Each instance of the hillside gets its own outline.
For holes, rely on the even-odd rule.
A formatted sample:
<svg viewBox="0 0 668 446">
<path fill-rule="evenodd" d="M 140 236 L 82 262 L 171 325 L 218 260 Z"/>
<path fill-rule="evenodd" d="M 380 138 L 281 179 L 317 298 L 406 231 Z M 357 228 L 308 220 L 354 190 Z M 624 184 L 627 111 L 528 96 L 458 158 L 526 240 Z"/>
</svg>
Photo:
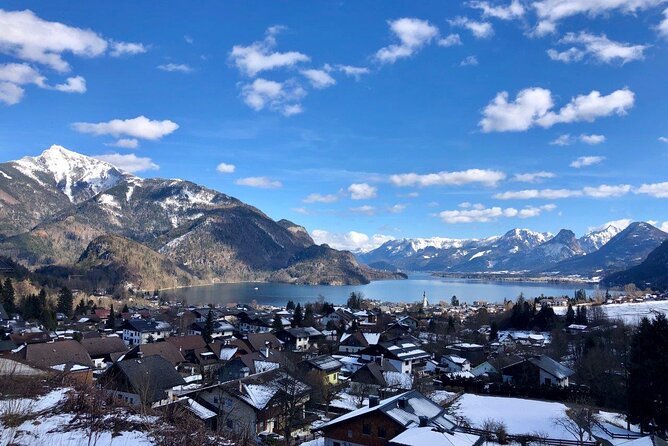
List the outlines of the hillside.
<svg viewBox="0 0 668 446">
<path fill-rule="evenodd" d="M 644 289 L 648 287 L 660 291 L 665 291 L 668 287 L 668 241 L 664 241 L 661 245 L 652 251 L 643 262 L 638 265 L 623 271 L 616 272 L 605 277 L 601 283 L 607 286 L 623 286 L 627 284 L 634 284 L 639 288 Z"/>
</svg>

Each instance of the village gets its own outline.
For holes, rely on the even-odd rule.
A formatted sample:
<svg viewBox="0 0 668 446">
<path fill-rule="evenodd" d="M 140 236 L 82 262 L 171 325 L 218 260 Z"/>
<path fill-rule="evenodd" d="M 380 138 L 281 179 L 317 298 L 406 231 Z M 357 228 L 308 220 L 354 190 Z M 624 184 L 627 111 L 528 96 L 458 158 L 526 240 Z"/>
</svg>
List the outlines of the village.
<svg viewBox="0 0 668 446">
<path fill-rule="evenodd" d="M 450 444 L 476 446 L 485 442 L 577 446 L 642 444 L 646 441 L 662 441 L 651 433 L 658 428 L 654 418 L 629 420 L 627 389 L 631 389 L 625 356 L 629 354 L 634 326 L 606 316 L 606 310 L 620 305 L 664 305 L 666 296 L 646 294 L 608 296 L 598 304 L 581 292 L 571 297 L 519 299 L 502 304 L 460 303 L 454 295 L 450 302 L 430 303 L 426 295 L 413 304 L 386 304 L 367 300 L 360 294 L 352 293 L 346 305 L 333 305 L 322 298 L 302 306 L 291 301 L 281 308 L 255 305 L 193 306 L 163 300 L 158 293 L 137 299 L 142 305 L 105 306 L 106 297 L 72 294 L 70 314 L 57 312 L 53 329 L 0 307 L 0 325 L 4 333 L 0 345 L 0 367 L 5 387 L 28 380 L 59 383 L 57 388 L 80 388 L 112 407 L 118 405 L 138 414 L 187 418 L 189 428 L 205 438 L 219 438 L 238 444 L 275 444 L 319 446 Z M 19 440 L 31 417 L 24 417 L 24 424 L 18 423 L 11 435 Z M 8 405 L 0 406 L 0 421 L 7 424 L 8 414 Z"/>
</svg>

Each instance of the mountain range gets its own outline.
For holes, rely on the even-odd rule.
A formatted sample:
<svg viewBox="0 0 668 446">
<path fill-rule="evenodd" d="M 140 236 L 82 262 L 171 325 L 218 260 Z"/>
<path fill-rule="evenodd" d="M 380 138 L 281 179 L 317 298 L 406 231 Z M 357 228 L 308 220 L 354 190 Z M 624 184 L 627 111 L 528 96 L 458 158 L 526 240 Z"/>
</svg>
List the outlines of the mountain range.
<svg viewBox="0 0 668 446">
<path fill-rule="evenodd" d="M 624 228 L 612 225 L 592 231 L 579 238 L 571 230 L 563 229 L 556 234 L 535 232 L 527 229 L 513 229 L 503 235 L 482 239 L 451 239 L 443 238 L 390 240 L 372 251 L 357 254 L 360 261 L 373 265 L 385 265 L 408 271 L 426 271 L 450 273 L 505 273 L 546 274 L 558 276 L 577 276 L 585 278 L 595 278 L 636 265 L 643 261 L 652 250 L 668 239 L 668 234 L 646 222 L 634 222 Z"/>
<path fill-rule="evenodd" d="M 292 283 L 357 284 L 380 278 L 396 278 L 402 275 L 378 271 L 358 262 L 352 254 L 316 245 L 304 227 L 286 220 L 274 221 L 258 209 L 232 197 L 187 181 L 172 179 L 144 179 L 123 171 L 108 163 L 54 145 L 38 156 L 0 164 L 0 253 L 33 269 L 53 270 L 73 268 L 80 272 L 113 271 L 119 283 L 130 284 L 143 289 L 219 281 L 279 281 Z M 136 252 L 141 260 L 130 261 Z"/>
<path fill-rule="evenodd" d="M 666 241 L 650 253 L 643 262 L 626 270 L 617 272 L 605 277 L 601 282 L 607 286 L 622 286 L 628 284 L 634 284 L 641 289 L 652 288 L 652 289 L 664 291 L 668 289 L 668 241 Z"/>
</svg>

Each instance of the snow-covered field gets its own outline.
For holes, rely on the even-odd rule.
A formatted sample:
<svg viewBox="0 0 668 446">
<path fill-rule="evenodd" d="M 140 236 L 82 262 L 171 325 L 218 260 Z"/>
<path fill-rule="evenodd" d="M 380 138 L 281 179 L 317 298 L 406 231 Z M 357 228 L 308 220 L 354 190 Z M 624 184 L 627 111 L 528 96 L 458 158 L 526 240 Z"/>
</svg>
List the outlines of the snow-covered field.
<svg viewBox="0 0 668 446">
<path fill-rule="evenodd" d="M 644 317 L 652 318 L 659 313 L 668 314 L 668 301 L 648 301 L 644 302 L 615 304 L 608 304 L 600 306 L 609 320 L 622 320 L 627 324 L 637 324 Z M 564 307 L 554 307 L 555 313 L 559 315 L 565 315 L 567 309 Z"/>
<path fill-rule="evenodd" d="M 546 435 L 550 438 L 572 440 L 576 438 L 564 429 L 555 425 L 554 419 L 564 417 L 566 406 L 561 403 L 522 399 L 464 394 L 454 404 L 455 414 L 465 418 L 473 427 L 480 428 L 487 420 L 499 421 L 504 423 L 509 434 L 537 434 Z"/>
<path fill-rule="evenodd" d="M 128 445 L 149 446 L 154 444 L 145 433 L 137 431 L 127 432 L 121 432 L 113 436 L 111 431 L 102 432 L 91 437 L 90 433 L 82 429 L 69 429 L 75 414 L 61 414 L 57 407 L 67 400 L 68 387 L 54 390 L 41 397 L 34 399 L 12 399 L 0 401 L 0 445 L 17 444 L 28 446 L 54 445 L 61 446 L 85 446 L 91 444 L 95 444 L 99 446 L 109 446 L 114 445 L 123 446 Z M 3 419 L 10 416 L 26 420 L 15 426 L 5 425 Z"/>
</svg>

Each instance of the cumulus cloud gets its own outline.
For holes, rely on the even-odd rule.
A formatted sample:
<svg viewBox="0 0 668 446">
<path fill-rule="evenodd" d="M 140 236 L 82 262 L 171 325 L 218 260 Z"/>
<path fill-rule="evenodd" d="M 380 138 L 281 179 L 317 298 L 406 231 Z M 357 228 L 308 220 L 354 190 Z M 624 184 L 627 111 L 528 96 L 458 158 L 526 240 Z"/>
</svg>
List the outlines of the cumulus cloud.
<svg viewBox="0 0 668 446">
<path fill-rule="evenodd" d="M 87 91 L 86 83 L 85 79 L 81 76 L 76 76 L 65 79 L 67 80 L 64 83 L 58 84 L 53 87 L 55 90 L 68 93 L 79 93 L 81 94 Z"/>
<path fill-rule="evenodd" d="M 532 189 L 502 192 L 494 195 L 495 199 L 508 200 L 513 199 L 517 200 L 538 199 L 547 199 L 551 200 L 577 197 L 604 198 L 619 197 L 627 194 L 633 190 L 631 186 L 626 184 L 614 185 L 604 185 L 592 187 L 591 186 L 580 189 Z"/>
<path fill-rule="evenodd" d="M 258 176 L 254 177 L 248 177 L 235 180 L 235 184 L 243 186 L 266 189 L 274 189 L 282 187 L 282 183 L 279 181 L 271 179 L 265 176 Z"/>
<path fill-rule="evenodd" d="M 302 75 L 307 78 L 313 87 L 317 89 L 323 89 L 327 88 L 336 84 L 336 80 L 324 69 L 307 69 L 301 71 Z"/>
<path fill-rule="evenodd" d="M 535 30 L 535 35 L 543 35 L 555 32 L 557 23 L 566 18 L 578 15 L 598 16 L 612 12 L 617 11 L 628 14 L 631 14 L 657 6 L 665 2 L 665 0 L 556 0 L 541 0 L 534 2 L 532 6 L 535 10 L 539 20 Z"/>
<path fill-rule="evenodd" d="M 483 117 L 478 124 L 484 132 L 524 131 L 534 126 L 548 128 L 558 123 L 591 122 L 598 118 L 613 115 L 625 115 L 635 102 L 635 94 L 627 88 L 617 90 L 606 96 L 601 95 L 600 91 L 593 91 L 586 95 L 582 95 L 572 98 L 570 102 L 557 111 L 552 111 L 554 104 L 551 91 L 543 88 L 527 88 L 519 92 L 513 101 L 509 101 L 509 96 L 507 92 L 501 92 L 482 110 Z"/>
<path fill-rule="evenodd" d="M 658 141 L 668 144 L 668 137 L 667 137 L 662 136 L 658 138 Z"/>
<path fill-rule="evenodd" d="M 578 158 L 570 163 L 570 167 L 575 168 L 580 168 L 593 165 L 598 164 L 605 160 L 605 157 L 601 156 L 583 156 Z"/>
<path fill-rule="evenodd" d="M 324 194 L 326 195 L 315 193 L 310 194 L 302 200 L 305 203 L 332 203 L 338 201 L 339 196 L 334 194 Z"/>
<path fill-rule="evenodd" d="M 655 183 L 643 184 L 635 190 L 635 193 L 648 195 L 653 197 L 660 198 L 668 198 L 668 182 L 663 182 L 659 183 Z"/>
<path fill-rule="evenodd" d="M 110 143 L 106 143 L 105 145 L 115 147 L 130 149 L 134 149 L 138 147 L 139 146 L 139 142 L 137 139 L 133 138 L 121 138 L 114 142 Z"/>
<path fill-rule="evenodd" d="M 552 145 L 567 146 L 579 141 L 585 144 L 591 145 L 595 145 L 600 144 L 606 141 L 606 137 L 604 135 L 594 134 L 582 134 L 578 136 L 573 136 L 569 134 L 564 134 L 549 143 Z"/>
<path fill-rule="evenodd" d="M 8 105 L 13 105 L 21 101 L 25 91 L 23 86 L 30 84 L 36 85 L 40 88 L 55 90 L 67 93 L 84 93 L 86 90 L 86 82 L 84 78 L 80 76 L 71 77 L 66 79 L 64 83 L 58 84 L 52 86 L 47 83 L 47 79 L 36 69 L 30 65 L 25 63 L 8 63 L 4 64 L 0 64 L 0 101 Z"/>
<path fill-rule="evenodd" d="M 547 52 L 549 57 L 553 60 L 559 61 L 567 63 L 581 61 L 587 54 L 594 60 L 603 63 L 611 63 L 618 62 L 622 64 L 633 61 L 644 59 L 644 51 L 649 47 L 646 45 L 642 45 L 619 42 L 611 40 L 604 34 L 596 35 L 585 32 L 578 33 L 568 33 L 558 42 L 567 45 L 576 45 L 564 51 L 558 51 L 550 48 Z"/>
<path fill-rule="evenodd" d="M 448 21 L 452 27 L 453 26 L 465 28 L 471 32 L 475 38 L 482 39 L 491 38 L 494 34 L 494 30 L 492 24 L 488 22 L 475 21 L 466 17 L 462 17 L 460 16 Z"/>
<path fill-rule="evenodd" d="M 268 29 L 264 40 L 255 42 L 248 46 L 240 45 L 234 45 L 229 56 L 230 61 L 243 73 L 252 77 L 263 71 L 292 67 L 300 63 L 310 61 L 309 56 L 299 52 L 294 51 L 284 52 L 274 51 L 277 43 L 276 36 L 284 28 L 280 26 L 273 26 Z"/>
<path fill-rule="evenodd" d="M 658 32 L 661 37 L 668 39 L 668 8 L 666 8 L 663 12 L 664 19 L 663 17 L 663 19 L 658 26 L 657 29 Z"/>
<path fill-rule="evenodd" d="M 468 3 L 468 6 L 472 8 L 481 10 L 484 17 L 496 18 L 503 20 L 511 20 L 523 17 L 526 11 L 522 3 L 518 0 L 512 0 L 507 6 L 493 5 L 486 1 L 473 1 Z"/>
<path fill-rule="evenodd" d="M 427 21 L 414 18 L 402 18 L 392 21 L 388 21 L 389 28 L 395 36 L 399 40 L 399 44 L 392 44 L 377 51 L 375 55 L 376 60 L 382 63 L 394 63 L 399 59 L 411 56 L 438 36 L 438 28 Z"/>
<path fill-rule="evenodd" d="M 451 33 L 449 35 L 438 40 L 438 45 L 443 47 L 447 47 L 456 46 L 462 45 L 462 43 L 460 35 L 456 33 Z"/>
<path fill-rule="evenodd" d="M 17 85 L 9 82 L 0 82 L 0 101 L 8 105 L 13 105 L 20 102 L 22 100 L 24 93 L 24 89 Z"/>
<path fill-rule="evenodd" d="M 460 62 L 460 66 L 464 67 L 467 66 L 477 66 L 479 63 L 476 56 L 467 56 Z"/>
<path fill-rule="evenodd" d="M 133 173 L 150 170 L 158 170 L 159 166 L 150 159 L 152 158 L 144 157 L 139 157 L 134 154 L 125 154 L 114 153 L 110 154 L 94 156 L 98 159 L 109 163 L 119 168 L 128 172 Z"/>
<path fill-rule="evenodd" d="M 362 205 L 362 206 L 350 208 L 349 210 L 354 213 L 362 214 L 370 216 L 374 215 L 376 213 L 376 209 L 374 206 L 368 205 Z"/>
<path fill-rule="evenodd" d="M 129 55 L 133 55 L 145 53 L 148 51 L 148 48 L 144 45 L 140 43 L 120 42 L 116 41 L 111 41 L 110 50 L 109 54 L 113 57 L 119 57 Z"/>
<path fill-rule="evenodd" d="M 418 186 L 422 187 L 433 186 L 456 186 L 474 183 L 478 183 L 490 187 L 495 186 L 506 177 L 505 173 L 496 170 L 480 169 L 467 169 L 469 170 L 451 172 L 443 171 L 436 173 L 426 174 L 408 173 L 391 175 L 389 180 L 393 185 L 402 187 L 411 186 Z"/>
<path fill-rule="evenodd" d="M 356 80 L 360 79 L 362 75 L 370 74 L 370 70 L 368 68 L 348 65 L 336 65 L 336 69 L 342 72 L 347 76 L 352 77 Z"/>
<path fill-rule="evenodd" d="M 464 223 L 484 223 L 494 221 L 500 218 L 530 218 L 539 216 L 544 211 L 550 211 L 556 208 L 553 204 L 549 204 L 538 207 L 531 206 L 520 209 L 495 207 L 487 208 L 447 210 L 439 213 L 440 219 L 445 223 L 451 224 Z"/>
<path fill-rule="evenodd" d="M 257 78 L 251 83 L 242 86 L 241 95 L 245 103 L 251 108 L 256 111 L 260 111 L 267 107 L 271 110 L 279 112 L 286 116 L 290 116 L 296 114 L 301 113 L 303 110 L 299 101 L 306 95 L 306 91 L 297 83 L 291 80 L 283 82 L 278 82 L 261 78 Z"/>
<path fill-rule="evenodd" d="M 544 179 L 554 178 L 556 176 L 554 173 L 545 171 L 541 171 L 537 172 L 519 174 L 515 174 L 513 178 L 514 180 L 519 182 L 534 183 L 539 182 Z"/>
<path fill-rule="evenodd" d="M 356 231 L 351 231 L 343 233 L 334 233 L 324 230 L 316 229 L 311 232 L 311 235 L 316 244 L 326 244 L 335 249 L 353 251 L 369 251 L 378 247 L 387 241 L 395 239 L 392 236 L 380 234 L 373 234 L 372 236 Z"/>
<path fill-rule="evenodd" d="M 224 174 L 230 173 L 234 173 L 236 169 L 236 165 L 222 162 L 217 165 L 216 170 L 220 173 L 226 173 Z"/>
<path fill-rule="evenodd" d="M 169 120 L 152 120 L 142 115 L 135 118 L 129 119 L 114 119 L 110 121 L 96 123 L 80 122 L 76 122 L 72 124 L 73 129 L 81 133 L 91 134 L 96 136 L 109 135 L 117 138 L 128 137 L 136 139 L 157 140 L 172 133 L 179 128 L 179 125 Z"/>
<path fill-rule="evenodd" d="M 393 213 L 399 213 L 403 212 L 406 208 L 406 206 L 402 204 L 396 204 L 388 208 L 388 212 Z"/>
<path fill-rule="evenodd" d="M 370 199 L 376 197 L 377 193 L 377 188 L 366 183 L 353 183 L 348 188 L 348 192 L 350 193 L 351 199 L 355 200 L 359 200 Z"/>
<path fill-rule="evenodd" d="M 169 63 L 163 64 L 157 66 L 158 69 L 163 71 L 170 72 L 190 73 L 194 70 L 188 65 L 186 64 Z"/>
</svg>

